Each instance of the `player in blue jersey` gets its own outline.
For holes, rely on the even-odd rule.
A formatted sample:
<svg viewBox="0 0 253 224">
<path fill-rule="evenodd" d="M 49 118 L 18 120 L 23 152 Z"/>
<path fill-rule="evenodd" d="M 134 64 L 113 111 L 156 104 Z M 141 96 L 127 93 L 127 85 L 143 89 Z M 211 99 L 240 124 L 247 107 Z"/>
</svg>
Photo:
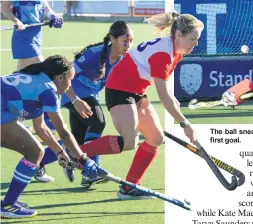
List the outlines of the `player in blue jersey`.
<svg viewBox="0 0 253 224">
<path fill-rule="evenodd" d="M 52 25 L 55 28 L 61 28 L 63 24 L 63 18 L 54 12 L 49 5 L 47 0 L 35 1 L 27 1 L 5 1 L 2 3 L 1 12 L 4 16 L 10 20 L 16 25 L 17 25 L 18 29 L 13 31 L 12 40 L 12 51 L 13 59 L 17 59 L 17 71 L 31 64 L 41 62 L 45 59 L 42 54 L 42 27 L 32 27 L 25 29 L 24 24 L 42 23 L 45 15 L 53 22 Z M 50 182 L 54 180 L 53 178 L 45 174 L 45 169 L 42 165 L 36 172 L 35 179 L 41 182 Z M 48 119 L 46 112 L 44 116 L 47 123 Z"/>
<path fill-rule="evenodd" d="M 14 175 L 4 199 L 1 202 L 1 217 L 10 218 L 16 218 L 31 217 L 36 215 L 37 211 L 28 208 L 22 203 L 18 202 L 19 197 L 34 175 L 44 153 L 43 146 L 23 124 L 18 120 L 23 119 L 32 119 L 34 128 L 38 135 L 53 151 L 58 157 L 59 163 L 64 167 L 68 166 L 69 159 L 62 147 L 56 140 L 50 130 L 45 124 L 43 118 L 44 112 L 47 112 L 60 137 L 64 144 L 73 152 L 84 169 L 87 175 L 93 178 L 97 177 L 98 172 L 103 172 L 94 161 L 88 158 L 81 151 L 76 141 L 73 136 L 67 129 L 61 116 L 60 108 L 59 95 L 63 94 L 69 87 L 75 74 L 73 63 L 68 62 L 66 58 L 58 55 L 48 57 L 45 61 L 28 66 L 23 69 L 8 76 L 1 77 L 1 146 L 14 150 L 24 156 L 15 168 Z"/>
<path fill-rule="evenodd" d="M 87 46 L 79 52 L 75 54 L 74 66 L 76 71 L 76 75 L 72 81 L 71 87 L 63 95 L 61 100 L 62 106 L 69 110 L 69 117 L 72 135 L 74 135 L 79 145 L 83 144 L 86 142 L 91 141 L 100 137 L 105 127 L 105 120 L 103 111 L 99 103 L 99 94 L 104 87 L 111 70 L 122 58 L 130 49 L 133 39 L 133 32 L 129 25 L 124 21 L 117 21 L 111 25 L 108 33 L 104 38 L 103 42 Z M 83 176 L 81 185 L 87 188 L 93 183 L 103 182 L 105 181 L 101 176 L 96 179 L 90 179 L 89 177 Z M 73 171 L 74 170 L 66 169 L 64 171 L 69 181 L 74 181 Z M 99 165 L 99 155 L 91 158 Z"/>
<path fill-rule="evenodd" d="M 49 5 L 47 0 L 42 0 L 40 1 L 3 1 L 1 8 L 1 12 L 5 17 L 13 22 L 18 28 L 13 31 L 12 40 L 12 51 L 13 59 L 18 59 L 17 67 L 17 71 L 31 64 L 37 63 L 43 61 L 44 59 L 42 55 L 42 27 L 39 26 L 35 27 L 30 27 L 26 29 L 25 28 L 24 24 L 28 24 L 39 23 L 43 22 L 44 16 L 45 14 L 53 22 L 52 26 L 56 28 L 61 28 L 63 24 L 63 20 L 62 16 L 56 15 Z"/>
</svg>

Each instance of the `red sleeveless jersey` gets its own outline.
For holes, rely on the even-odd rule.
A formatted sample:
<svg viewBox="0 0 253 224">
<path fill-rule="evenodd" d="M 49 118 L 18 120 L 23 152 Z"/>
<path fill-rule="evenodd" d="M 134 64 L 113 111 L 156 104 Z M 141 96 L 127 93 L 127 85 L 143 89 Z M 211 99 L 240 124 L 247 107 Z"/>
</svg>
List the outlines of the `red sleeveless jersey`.
<svg viewBox="0 0 253 224">
<path fill-rule="evenodd" d="M 144 94 L 148 86 L 150 86 L 152 81 L 153 77 L 156 77 L 164 80 L 168 80 L 169 76 L 173 71 L 178 63 L 182 58 L 183 56 L 179 54 L 175 54 L 174 44 L 172 36 L 168 36 L 170 37 L 158 38 L 151 41 L 141 43 L 135 48 L 130 50 L 130 51 L 113 69 L 106 83 L 106 87 L 112 89 L 124 91 L 133 93 Z"/>
</svg>

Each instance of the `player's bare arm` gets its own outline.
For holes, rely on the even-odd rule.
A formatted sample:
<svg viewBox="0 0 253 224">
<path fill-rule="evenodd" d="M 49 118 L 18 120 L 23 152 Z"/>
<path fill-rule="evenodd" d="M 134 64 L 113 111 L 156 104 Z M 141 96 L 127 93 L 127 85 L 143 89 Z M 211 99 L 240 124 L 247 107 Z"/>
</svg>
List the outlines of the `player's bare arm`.
<svg viewBox="0 0 253 224">
<path fill-rule="evenodd" d="M 33 119 L 33 126 L 35 131 L 45 144 L 49 146 L 57 155 L 60 160 L 63 158 L 66 162 L 65 167 L 70 161 L 69 157 L 67 154 L 63 149 L 61 145 L 59 144 L 50 130 L 47 126 L 44 121 L 44 114 L 41 115 L 41 116 L 35 119 Z"/>
<path fill-rule="evenodd" d="M 87 118 L 93 114 L 91 110 L 91 107 L 84 101 L 79 98 L 76 94 L 71 86 L 70 87 L 66 92 L 66 94 L 69 98 L 74 106 L 76 110 L 82 117 Z"/>
<path fill-rule="evenodd" d="M 49 116 L 53 124 L 57 131 L 65 146 L 73 152 L 77 158 L 81 158 L 83 154 L 73 136 L 70 131 L 69 132 L 66 126 L 66 125 L 63 120 L 62 115 L 61 113 L 49 113 L 48 111 L 48 116 Z"/>
<path fill-rule="evenodd" d="M 1 14 L 5 17 L 10 20 L 15 24 L 17 25 L 18 29 L 18 30 L 22 30 L 26 28 L 25 27 L 23 23 L 17 18 L 16 17 L 13 13 L 12 9 L 11 8 L 12 2 L 10 1 L 3 1 L 0 8 L 1 8 Z"/>
</svg>

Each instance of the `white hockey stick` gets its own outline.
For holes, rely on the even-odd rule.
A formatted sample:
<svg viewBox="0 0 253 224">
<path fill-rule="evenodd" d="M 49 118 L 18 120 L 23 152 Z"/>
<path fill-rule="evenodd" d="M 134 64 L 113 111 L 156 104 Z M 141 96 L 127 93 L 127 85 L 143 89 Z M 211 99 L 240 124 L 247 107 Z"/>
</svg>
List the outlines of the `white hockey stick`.
<svg viewBox="0 0 253 224">
<path fill-rule="evenodd" d="M 195 110 L 193 109 L 205 108 L 214 107 L 220 105 L 224 105 L 224 103 L 223 99 L 216 101 L 200 101 L 199 103 L 197 99 L 194 99 L 190 101 L 188 106 L 189 108 L 190 109 Z M 240 98 L 241 100 L 245 100 L 253 97 L 253 92 L 251 92 L 249 93 L 243 94 Z"/>
</svg>

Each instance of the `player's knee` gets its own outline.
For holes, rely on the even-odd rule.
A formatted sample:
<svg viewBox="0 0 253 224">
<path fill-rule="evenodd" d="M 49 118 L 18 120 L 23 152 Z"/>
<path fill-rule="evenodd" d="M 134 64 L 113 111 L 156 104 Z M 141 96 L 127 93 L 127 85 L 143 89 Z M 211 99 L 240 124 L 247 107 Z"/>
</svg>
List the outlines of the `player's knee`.
<svg viewBox="0 0 253 224">
<path fill-rule="evenodd" d="M 41 149 L 36 152 L 36 157 L 38 161 L 41 161 L 43 157 L 45 152 L 44 149 L 42 151 Z"/>
<path fill-rule="evenodd" d="M 165 137 L 164 139 L 164 135 L 163 132 L 157 132 L 154 136 L 154 138 L 150 141 L 153 146 L 157 147 L 163 144 Z"/>
<path fill-rule="evenodd" d="M 30 151 L 25 155 L 25 159 L 26 159 L 31 162 L 37 164 L 39 164 L 42 159 L 44 155 L 44 149 L 37 148 L 35 151 L 35 149 Z"/>
<path fill-rule="evenodd" d="M 124 141 L 124 146 L 123 151 L 127 151 L 135 149 L 138 145 L 139 139 L 139 137 L 137 136 L 133 136 L 131 137 L 130 137 L 126 138 L 128 137 L 123 137 Z"/>
</svg>

